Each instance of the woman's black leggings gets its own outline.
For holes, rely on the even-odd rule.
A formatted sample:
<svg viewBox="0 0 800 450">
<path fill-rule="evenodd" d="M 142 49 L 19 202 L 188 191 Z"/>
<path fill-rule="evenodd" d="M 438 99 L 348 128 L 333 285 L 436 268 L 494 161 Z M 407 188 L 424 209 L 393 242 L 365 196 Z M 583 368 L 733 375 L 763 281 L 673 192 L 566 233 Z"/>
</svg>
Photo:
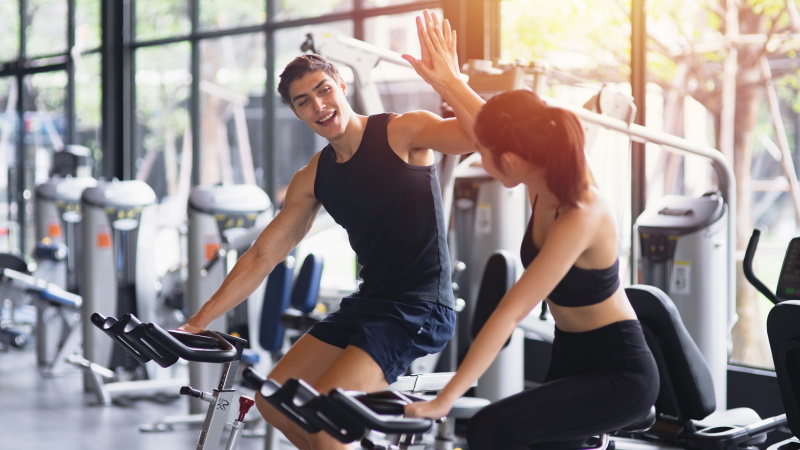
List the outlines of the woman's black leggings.
<svg viewBox="0 0 800 450">
<path fill-rule="evenodd" d="M 551 361 L 545 383 L 491 404 L 475 415 L 468 424 L 467 441 L 470 450 L 528 449 L 533 444 L 548 443 L 547 448 L 557 448 L 566 443 L 577 446 L 586 438 L 598 434 L 617 430 L 642 418 L 654 403 L 659 392 L 659 380 L 657 368 L 638 321 L 632 320 L 614 323 L 596 330 L 580 333 L 568 333 L 556 329 Z"/>
</svg>

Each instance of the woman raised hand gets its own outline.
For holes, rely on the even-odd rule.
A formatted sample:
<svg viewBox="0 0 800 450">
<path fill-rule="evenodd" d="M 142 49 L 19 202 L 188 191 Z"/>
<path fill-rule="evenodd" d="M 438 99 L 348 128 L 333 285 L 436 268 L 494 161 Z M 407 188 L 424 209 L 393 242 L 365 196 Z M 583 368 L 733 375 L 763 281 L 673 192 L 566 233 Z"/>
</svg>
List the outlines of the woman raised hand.
<svg viewBox="0 0 800 450">
<path fill-rule="evenodd" d="M 458 77 L 460 73 L 456 48 L 457 38 L 456 31 L 451 29 L 450 23 L 446 18 L 442 23 L 436 14 L 425 9 L 423 17 L 416 17 L 416 23 L 421 49 L 421 59 L 417 59 L 410 55 L 404 53 L 403 58 L 410 63 L 421 77 L 438 91 L 440 87 Z"/>
</svg>

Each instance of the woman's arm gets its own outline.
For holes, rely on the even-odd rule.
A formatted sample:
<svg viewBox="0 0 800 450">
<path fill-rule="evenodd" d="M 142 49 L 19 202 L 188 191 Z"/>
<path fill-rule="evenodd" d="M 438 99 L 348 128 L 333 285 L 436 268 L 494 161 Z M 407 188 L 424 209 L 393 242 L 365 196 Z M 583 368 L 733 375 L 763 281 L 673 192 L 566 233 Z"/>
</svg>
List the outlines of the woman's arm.
<svg viewBox="0 0 800 450">
<path fill-rule="evenodd" d="M 474 127 L 475 117 L 485 101 L 469 87 L 467 83 L 461 76 L 456 50 L 456 32 L 450 28 L 450 22 L 445 19 L 441 24 L 437 15 L 424 10 L 424 18 L 417 17 L 416 22 L 421 49 L 421 59 L 417 59 L 407 54 L 403 56 L 414 68 L 420 76 L 434 88 L 453 109 L 460 125 L 470 138 L 474 141 Z"/>
<path fill-rule="evenodd" d="M 406 408 L 406 415 L 413 417 L 423 417 L 438 418 L 447 414 L 456 400 L 465 393 L 488 368 L 516 326 L 529 314 L 531 310 L 553 290 L 582 253 L 591 246 L 595 235 L 593 223 L 595 214 L 584 209 L 576 208 L 560 216 L 552 226 L 539 254 L 531 263 L 520 278 L 505 295 L 478 334 L 453 378 L 433 401 L 409 404 Z"/>
</svg>

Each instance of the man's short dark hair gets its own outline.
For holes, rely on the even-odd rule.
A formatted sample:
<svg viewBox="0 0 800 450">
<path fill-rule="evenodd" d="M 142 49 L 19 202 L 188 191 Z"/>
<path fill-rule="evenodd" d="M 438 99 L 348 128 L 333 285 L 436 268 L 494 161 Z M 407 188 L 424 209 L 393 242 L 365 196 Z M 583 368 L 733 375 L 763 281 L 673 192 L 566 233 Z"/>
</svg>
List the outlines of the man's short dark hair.
<svg viewBox="0 0 800 450">
<path fill-rule="evenodd" d="M 321 71 L 330 76 L 334 81 L 339 82 L 342 78 L 336 66 L 331 62 L 322 56 L 317 54 L 305 54 L 297 57 L 287 65 L 281 75 L 277 90 L 281 97 L 283 102 L 291 106 L 292 104 L 289 92 L 289 88 L 292 82 L 303 77 L 309 73 Z"/>
</svg>

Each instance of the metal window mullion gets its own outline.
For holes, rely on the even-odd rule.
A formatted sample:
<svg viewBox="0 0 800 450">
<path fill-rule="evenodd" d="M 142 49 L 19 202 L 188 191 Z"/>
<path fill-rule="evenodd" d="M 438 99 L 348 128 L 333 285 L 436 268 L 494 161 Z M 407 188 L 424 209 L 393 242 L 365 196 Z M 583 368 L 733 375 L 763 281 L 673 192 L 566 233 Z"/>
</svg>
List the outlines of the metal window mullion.
<svg viewBox="0 0 800 450">
<path fill-rule="evenodd" d="M 25 233 L 24 226 L 26 219 L 26 212 L 24 194 L 26 181 L 25 170 L 25 152 L 24 141 L 26 130 L 24 117 L 25 109 L 24 105 L 26 97 L 24 86 L 24 70 L 22 70 L 16 75 L 17 80 L 18 100 L 17 105 L 18 127 L 16 147 L 16 169 L 17 175 L 16 180 L 15 198 L 13 199 L 17 206 L 17 224 L 19 225 L 18 240 L 19 250 L 21 254 L 25 251 Z M 20 27 L 19 32 L 20 44 L 19 42 L 18 67 L 22 69 L 24 66 L 23 62 L 27 54 L 26 49 L 27 42 L 26 38 L 27 20 L 27 0 L 19 0 Z"/>
<path fill-rule="evenodd" d="M 360 40 L 365 40 L 365 27 L 364 25 L 365 19 L 362 15 L 363 0 L 353 0 L 353 38 Z"/>
<path fill-rule="evenodd" d="M 119 97 L 122 103 L 120 107 L 122 116 L 122 156 L 123 164 L 122 168 L 124 179 L 133 179 L 135 174 L 135 168 L 134 145 L 136 136 L 135 132 L 136 128 L 135 120 L 136 96 L 135 74 L 136 64 L 136 56 L 131 45 L 135 38 L 136 20 L 135 7 L 136 1 L 122 2 L 122 41 L 121 46 L 122 52 L 121 61 L 122 67 L 120 71 L 121 75 L 121 87 Z"/>
<path fill-rule="evenodd" d="M 28 24 L 27 17 L 27 0 L 19 0 L 20 26 L 20 31 L 19 29 L 20 36 L 19 55 L 19 61 L 24 61 L 26 57 L 27 52 L 26 51 L 27 40 L 26 39 L 26 29 Z"/>
<path fill-rule="evenodd" d="M 197 185 L 200 181 L 201 149 L 200 116 L 200 55 L 199 40 L 195 37 L 199 27 L 199 4 L 198 0 L 189 0 L 189 8 L 191 24 L 190 46 L 190 61 L 191 83 L 190 87 L 189 112 L 191 125 L 190 128 L 192 143 L 192 164 L 191 185 Z"/>
<path fill-rule="evenodd" d="M 77 13 L 76 0 L 67 0 L 68 3 L 67 16 L 67 84 L 65 96 L 65 106 L 66 129 L 65 144 L 76 144 L 76 139 L 76 66 L 74 58 L 74 52 L 76 44 L 76 35 L 75 30 L 77 21 L 76 18 Z"/>
<path fill-rule="evenodd" d="M 274 137 L 275 121 L 275 91 L 276 87 L 275 72 L 276 59 L 275 54 L 275 40 L 274 38 L 275 28 L 269 26 L 275 15 L 276 10 L 275 2 L 280 0 L 266 0 L 267 24 L 264 31 L 265 35 L 265 49 L 266 53 L 265 64 L 267 73 L 264 99 L 264 117 L 265 137 L 264 141 L 266 154 L 264 160 L 266 167 L 264 173 L 265 173 L 264 188 L 270 198 L 275 199 L 277 178 L 276 157 Z"/>
<path fill-rule="evenodd" d="M 631 80 L 632 92 L 637 111 L 634 120 L 635 124 L 645 126 L 646 118 L 646 17 L 644 7 L 645 0 L 631 0 Z M 646 206 L 646 169 L 645 144 L 640 142 L 632 142 L 631 155 L 631 223 L 635 222 L 637 218 L 644 210 Z M 631 282 L 636 283 L 636 263 L 631 256 L 630 261 Z M 631 248 L 635 247 L 636 234 L 631 227 Z"/>
<path fill-rule="evenodd" d="M 24 75 L 21 71 L 16 77 L 17 81 L 18 98 L 17 105 L 18 127 L 16 147 L 16 180 L 15 198 L 13 199 L 17 206 L 17 219 L 16 221 L 19 226 L 18 237 L 19 252 L 24 254 L 25 248 L 25 233 L 24 226 L 26 219 L 26 213 L 24 193 L 26 181 L 25 170 L 25 149 L 24 140 L 26 132 L 26 126 L 24 117 L 25 109 L 24 105 L 25 101 Z"/>
</svg>

